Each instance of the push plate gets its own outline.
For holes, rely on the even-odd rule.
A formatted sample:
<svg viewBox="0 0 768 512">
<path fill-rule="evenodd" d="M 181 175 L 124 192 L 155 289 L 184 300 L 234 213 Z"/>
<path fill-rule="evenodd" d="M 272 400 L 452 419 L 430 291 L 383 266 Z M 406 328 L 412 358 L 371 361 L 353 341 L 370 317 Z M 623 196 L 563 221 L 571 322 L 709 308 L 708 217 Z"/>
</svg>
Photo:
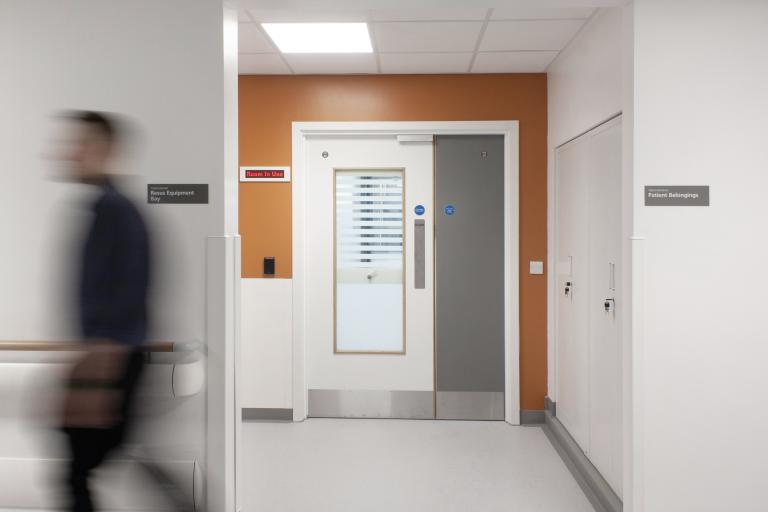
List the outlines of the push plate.
<svg viewBox="0 0 768 512">
<path fill-rule="evenodd" d="M 425 221 L 422 219 L 414 219 L 414 285 L 415 289 L 425 289 Z"/>
</svg>

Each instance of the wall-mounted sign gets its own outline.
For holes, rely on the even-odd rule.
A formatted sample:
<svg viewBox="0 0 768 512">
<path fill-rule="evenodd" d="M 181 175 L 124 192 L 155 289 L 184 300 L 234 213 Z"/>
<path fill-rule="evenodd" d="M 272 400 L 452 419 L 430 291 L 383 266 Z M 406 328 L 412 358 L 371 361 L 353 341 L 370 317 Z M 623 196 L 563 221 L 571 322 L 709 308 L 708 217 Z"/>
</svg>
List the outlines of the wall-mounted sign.
<svg viewBox="0 0 768 512">
<path fill-rule="evenodd" d="M 414 209 L 415 214 L 419 216 L 420 216 L 424 215 L 425 211 L 425 207 L 422 205 L 416 205 Z"/>
<path fill-rule="evenodd" d="M 645 206 L 710 206 L 709 190 L 709 186 L 645 186 Z"/>
<path fill-rule="evenodd" d="M 240 182 L 291 182 L 291 174 L 290 167 L 266 167 L 262 166 L 256 167 L 248 166 L 240 167 Z"/>
<path fill-rule="evenodd" d="M 147 184 L 147 202 L 150 204 L 208 204 L 209 200 L 209 184 Z"/>
</svg>

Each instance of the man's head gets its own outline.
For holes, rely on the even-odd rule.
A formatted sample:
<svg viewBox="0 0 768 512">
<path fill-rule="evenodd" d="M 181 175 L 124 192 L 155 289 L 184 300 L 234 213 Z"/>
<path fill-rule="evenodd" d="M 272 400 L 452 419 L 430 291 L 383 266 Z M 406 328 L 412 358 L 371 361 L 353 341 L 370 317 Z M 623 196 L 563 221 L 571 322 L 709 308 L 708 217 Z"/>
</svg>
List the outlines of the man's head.
<svg viewBox="0 0 768 512">
<path fill-rule="evenodd" d="M 107 174 L 110 166 L 110 161 L 117 151 L 120 140 L 118 121 L 110 114 L 91 111 L 75 111 L 66 113 L 63 116 L 70 126 L 67 145 L 62 157 L 75 180 L 87 183 L 101 182 Z"/>
</svg>

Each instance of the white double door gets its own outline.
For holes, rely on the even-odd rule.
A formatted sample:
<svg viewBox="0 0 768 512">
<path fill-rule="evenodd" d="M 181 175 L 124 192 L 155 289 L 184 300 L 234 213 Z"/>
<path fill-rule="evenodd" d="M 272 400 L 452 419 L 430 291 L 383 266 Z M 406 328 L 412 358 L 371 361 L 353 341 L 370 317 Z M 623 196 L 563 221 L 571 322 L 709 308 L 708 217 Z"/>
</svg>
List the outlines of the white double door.
<svg viewBox="0 0 768 512">
<path fill-rule="evenodd" d="M 399 142 L 395 135 L 367 136 L 312 136 L 306 143 L 306 186 L 305 209 L 306 242 L 305 303 L 306 374 L 310 416 L 403 417 L 434 418 L 433 145 L 431 141 Z"/>
<path fill-rule="evenodd" d="M 621 191 L 622 143 L 621 118 L 616 118 L 558 149 L 556 153 L 556 316 L 557 416 L 617 494 L 621 495 L 622 475 L 622 389 L 620 324 L 625 307 L 620 301 L 621 265 Z"/>
</svg>

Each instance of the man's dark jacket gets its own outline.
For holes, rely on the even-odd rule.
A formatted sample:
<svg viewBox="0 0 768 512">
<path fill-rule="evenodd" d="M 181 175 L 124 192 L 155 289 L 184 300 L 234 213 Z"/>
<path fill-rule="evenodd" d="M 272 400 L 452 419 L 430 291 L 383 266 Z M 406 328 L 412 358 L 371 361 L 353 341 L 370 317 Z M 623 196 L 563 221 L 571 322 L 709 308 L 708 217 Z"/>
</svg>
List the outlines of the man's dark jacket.
<svg viewBox="0 0 768 512">
<path fill-rule="evenodd" d="M 146 340 L 148 325 L 147 297 L 150 280 L 150 251 L 148 233 L 144 222 L 136 206 L 108 181 L 101 184 L 101 195 L 93 205 L 93 220 L 83 248 L 79 290 L 80 322 L 83 337 L 87 340 L 107 340 L 135 347 L 141 345 Z"/>
</svg>

